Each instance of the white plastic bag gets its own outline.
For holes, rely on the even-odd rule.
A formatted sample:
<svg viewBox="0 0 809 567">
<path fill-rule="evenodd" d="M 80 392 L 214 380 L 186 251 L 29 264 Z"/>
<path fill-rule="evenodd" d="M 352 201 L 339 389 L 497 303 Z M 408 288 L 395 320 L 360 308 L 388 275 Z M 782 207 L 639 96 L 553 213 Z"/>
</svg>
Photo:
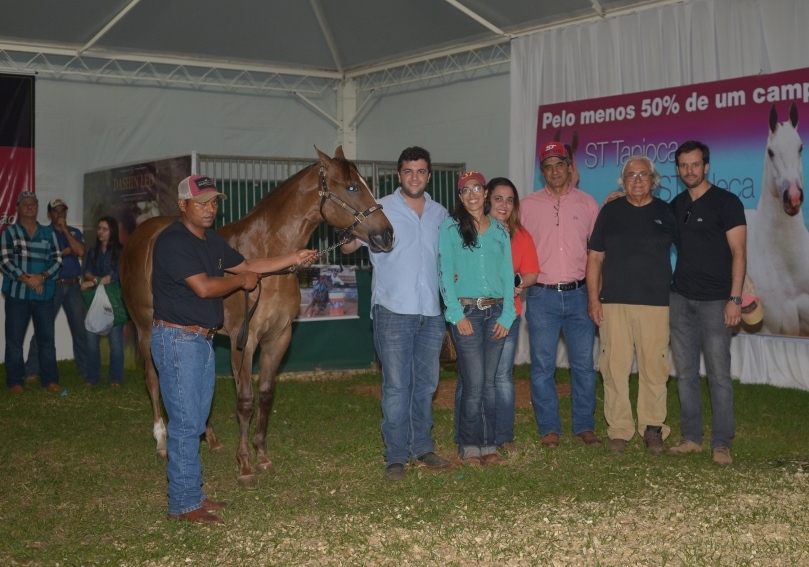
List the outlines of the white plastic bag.
<svg viewBox="0 0 809 567">
<path fill-rule="evenodd" d="M 113 326 L 114 320 L 114 312 L 103 285 L 98 285 L 96 291 L 94 298 L 85 318 L 85 328 L 91 332 L 102 335 L 108 335 Z"/>
</svg>

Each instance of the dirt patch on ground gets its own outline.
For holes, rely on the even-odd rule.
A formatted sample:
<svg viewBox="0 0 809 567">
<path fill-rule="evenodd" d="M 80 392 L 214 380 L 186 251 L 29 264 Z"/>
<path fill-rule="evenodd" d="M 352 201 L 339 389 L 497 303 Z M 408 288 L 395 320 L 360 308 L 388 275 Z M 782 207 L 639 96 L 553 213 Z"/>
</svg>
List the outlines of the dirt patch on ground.
<svg viewBox="0 0 809 567">
<path fill-rule="evenodd" d="M 439 409 L 452 409 L 454 406 L 454 398 L 456 386 L 456 380 L 440 380 L 434 398 L 434 406 Z M 530 382 L 526 380 L 515 380 L 515 408 L 531 408 Z M 381 384 L 374 385 L 364 385 L 358 386 L 354 389 L 358 394 L 365 395 L 371 395 L 381 400 Z M 570 384 L 561 384 L 556 386 L 559 397 L 570 397 Z"/>
</svg>

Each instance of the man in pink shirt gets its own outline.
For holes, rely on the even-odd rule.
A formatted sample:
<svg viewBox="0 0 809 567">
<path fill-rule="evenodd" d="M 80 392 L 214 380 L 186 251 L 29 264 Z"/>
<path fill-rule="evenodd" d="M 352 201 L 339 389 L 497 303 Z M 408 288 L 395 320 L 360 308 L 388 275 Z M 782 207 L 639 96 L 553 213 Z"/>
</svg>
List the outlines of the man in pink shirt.
<svg viewBox="0 0 809 567">
<path fill-rule="evenodd" d="M 590 195 L 574 187 L 571 182 L 572 166 L 570 157 L 562 143 L 550 142 L 540 146 L 540 163 L 546 184 L 544 188 L 523 199 L 520 218 L 524 227 L 531 235 L 536 247 L 540 268 L 537 284 L 529 288 L 525 315 L 529 330 L 532 398 L 543 447 L 554 448 L 559 446 L 561 430 L 555 375 L 557 351 L 560 330 L 565 338 L 572 375 L 572 432 L 575 440 L 589 446 L 599 446 L 602 440 L 594 433 L 595 391 L 595 375 L 593 353 L 595 327 L 588 315 L 588 298 L 585 279 L 588 241 L 598 213 L 598 205 Z"/>
</svg>

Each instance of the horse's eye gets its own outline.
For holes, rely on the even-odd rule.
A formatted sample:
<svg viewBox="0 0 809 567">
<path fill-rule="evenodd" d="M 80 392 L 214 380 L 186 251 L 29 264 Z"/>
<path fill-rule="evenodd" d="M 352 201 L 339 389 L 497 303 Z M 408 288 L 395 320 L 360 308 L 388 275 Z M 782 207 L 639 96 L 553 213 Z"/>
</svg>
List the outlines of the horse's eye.
<svg viewBox="0 0 809 567">
<path fill-rule="evenodd" d="M 768 147 L 768 154 L 770 158 L 773 158 L 774 156 L 774 152 L 770 149 Z"/>
<path fill-rule="evenodd" d="M 346 189 L 350 192 L 357 192 L 359 189 L 357 184 L 350 184 L 352 185 L 348 185 Z"/>
</svg>

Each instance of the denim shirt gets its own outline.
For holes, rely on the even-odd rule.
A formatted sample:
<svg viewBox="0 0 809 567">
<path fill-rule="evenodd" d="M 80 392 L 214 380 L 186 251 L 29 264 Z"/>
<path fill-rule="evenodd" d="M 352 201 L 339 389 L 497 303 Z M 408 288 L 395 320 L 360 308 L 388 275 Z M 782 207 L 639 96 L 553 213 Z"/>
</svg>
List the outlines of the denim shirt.
<svg viewBox="0 0 809 567">
<path fill-rule="evenodd" d="M 379 200 L 387 217 L 394 229 L 395 239 L 393 250 L 386 253 L 369 252 L 374 269 L 372 283 L 372 305 L 380 305 L 397 314 L 432 316 L 441 315 L 438 285 L 438 249 L 439 227 L 448 216 L 446 209 L 424 192 L 425 202 L 421 217 L 406 203 L 399 187 L 394 193 Z"/>
<path fill-rule="evenodd" d="M 108 275 L 110 276 L 110 283 L 119 283 L 118 264 L 112 266 L 112 252 L 111 248 L 100 254 L 97 265 L 94 264 L 95 258 L 95 247 L 88 250 L 84 263 L 85 273 L 91 273 L 96 277 L 101 278 Z"/>
</svg>

